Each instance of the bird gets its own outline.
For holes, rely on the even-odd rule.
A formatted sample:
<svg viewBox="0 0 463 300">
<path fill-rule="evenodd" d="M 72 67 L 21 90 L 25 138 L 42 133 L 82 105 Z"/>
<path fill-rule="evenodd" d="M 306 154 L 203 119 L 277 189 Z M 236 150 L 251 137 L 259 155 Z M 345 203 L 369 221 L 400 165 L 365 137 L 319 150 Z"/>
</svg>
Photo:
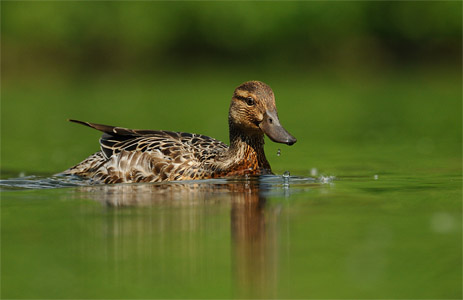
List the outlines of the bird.
<svg viewBox="0 0 463 300">
<path fill-rule="evenodd" d="M 297 140 L 280 123 L 276 107 L 274 93 L 270 86 L 260 81 L 248 81 L 241 84 L 234 90 L 229 109 L 228 121 L 229 127 L 229 145 L 210 137 L 199 134 L 161 130 L 141 130 L 98 124 L 71 119 L 69 121 L 87 126 L 103 132 L 99 141 L 101 149 L 76 165 L 64 171 L 59 175 L 76 175 L 96 183 L 108 184 L 123 183 L 156 182 L 208 179 L 224 177 L 234 177 L 273 174 L 269 163 L 264 152 L 264 135 L 268 136 L 273 142 L 293 145 Z"/>
</svg>

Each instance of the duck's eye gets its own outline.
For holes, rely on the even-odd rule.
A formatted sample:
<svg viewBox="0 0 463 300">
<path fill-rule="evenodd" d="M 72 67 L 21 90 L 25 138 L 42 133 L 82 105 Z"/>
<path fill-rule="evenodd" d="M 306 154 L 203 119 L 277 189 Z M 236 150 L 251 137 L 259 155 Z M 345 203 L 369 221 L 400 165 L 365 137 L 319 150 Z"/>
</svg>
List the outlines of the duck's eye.
<svg viewBox="0 0 463 300">
<path fill-rule="evenodd" d="M 253 98 L 251 97 L 247 97 L 245 101 L 246 101 L 247 105 L 252 106 L 256 103 L 255 102 Z"/>
</svg>

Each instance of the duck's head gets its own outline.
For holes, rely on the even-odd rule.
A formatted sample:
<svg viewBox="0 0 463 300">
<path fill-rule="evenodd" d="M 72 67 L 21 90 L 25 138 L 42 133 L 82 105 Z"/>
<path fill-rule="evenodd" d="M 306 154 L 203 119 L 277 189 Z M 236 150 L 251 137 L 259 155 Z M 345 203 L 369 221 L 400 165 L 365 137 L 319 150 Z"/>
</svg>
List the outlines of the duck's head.
<svg viewBox="0 0 463 300">
<path fill-rule="evenodd" d="M 289 145 L 293 145 L 297 140 L 288 132 L 284 129 L 280 123 L 275 103 L 274 93 L 268 85 L 259 81 L 249 81 L 242 84 L 235 89 L 230 106 L 229 117 L 229 121 L 230 125 L 250 135 L 265 133 L 272 141 Z"/>
</svg>

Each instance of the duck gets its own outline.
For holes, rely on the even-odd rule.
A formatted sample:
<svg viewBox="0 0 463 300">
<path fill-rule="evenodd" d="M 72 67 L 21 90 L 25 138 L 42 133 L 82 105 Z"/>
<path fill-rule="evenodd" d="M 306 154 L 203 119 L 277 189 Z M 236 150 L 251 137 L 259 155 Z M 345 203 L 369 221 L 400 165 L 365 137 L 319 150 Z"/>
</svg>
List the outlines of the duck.
<svg viewBox="0 0 463 300">
<path fill-rule="evenodd" d="M 229 145 L 208 136 L 199 134 L 161 130 L 139 130 L 93 123 L 71 119 L 69 121 L 87 126 L 103 133 L 99 141 L 101 149 L 76 165 L 64 171 L 59 175 L 75 175 L 89 179 L 93 182 L 106 184 L 125 183 L 178 181 L 273 174 L 264 151 L 264 135 L 268 136 L 273 142 L 286 144 L 292 146 L 297 140 L 280 123 L 275 102 L 274 93 L 270 86 L 260 81 L 247 81 L 238 86 L 234 91 L 229 108 L 228 120 L 229 130 Z"/>
</svg>

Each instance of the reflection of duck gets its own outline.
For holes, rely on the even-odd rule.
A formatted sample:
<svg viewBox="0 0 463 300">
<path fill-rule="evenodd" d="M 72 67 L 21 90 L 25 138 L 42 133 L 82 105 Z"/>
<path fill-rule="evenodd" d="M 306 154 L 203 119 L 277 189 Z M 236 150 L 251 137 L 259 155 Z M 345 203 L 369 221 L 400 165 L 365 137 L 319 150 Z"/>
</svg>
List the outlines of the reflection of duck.
<svg viewBox="0 0 463 300">
<path fill-rule="evenodd" d="M 207 269 L 214 265 L 220 266 L 229 265 L 233 284 L 233 295 L 222 295 L 218 298 L 275 298 L 277 292 L 279 255 L 278 250 L 279 214 L 275 206 L 267 203 L 266 195 L 272 190 L 270 186 L 255 178 L 247 180 L 225 179 L 184 183 L 97 185 L 78 187 L 77 199 L 93 199 L 109 207 L 105 212 L 107 217 L 97 219 L 105 224 L 94 233 L 109 232 L 106 236 L 116 266 L 123 267 L 128 257 L 136 257 L 135 262 L 130 261 L 130 267 L 138 261 L 152 261 L 156 265 L 145 266 L 149 269 L 163 268 L 168 274 L 173 269 L 179 270 L 180 274 L 175 274 L 179 281 L 184 283 L 198 276 L 197 270 Z M 173 264 L 168 264 L 173 250 L 180 259 Z M 220 252 L 204 261 L 205 254 L 212 250 Z M 217 243 L 223 235 L 231 242 Z M 227 214 L 227 210 L 230 220 L 228 225 Z M 124 268 L 120 273 L 126 273 Z"/>
<path fill-rule="evenodd" d="M 278 274 L 277 267 L 278 262 L 276 229 L 273 223 L 274 219 L 270 218 L 274 212 L 272 209 L 266 208 L 266 199 L 261 192 L 252 193 L 254 196 L 247 201 L 241 202 L 233 202 L 231 212 L 231 228 L 233 272 L 237 289 L 235 297 L 247 299 L 254 298 L 275 298 L 275 292 Z"/>
<path fill-rule="evenodd" d="M 275 142 L 293 145 L 297 140 L 281 126 L 278 118 L 273 91 L 266 83 L 252 81 L 244 83 L 235 89 L 229 111 L 229 124 L 230 146 L 207 136 L 187 133 L 165 131 L 135 130 L 72 120 L 74 122 L 82 124 L 104 132 L 100 140 L 101 150 L 77 165 L 63 172 L 63 174 L 73 174 L 94 179 L 106 183 L 133 182 L 152 182 L 214 178 L 228 176 L 270 174 L 271 170 L 263 149 L 265 133 Z"/>
<path fill-rule="evenodd" d="M 79 187 L 78 191 L 84 194 L 78 197 L 89 197 L 101 203 L 110 207 L 129 207 L 133 206 L 138 207 L 159 205 L 188 207 L 191 206 L 221 203 L 228 205 L 230 201 L 235 202 L 249 201 L 256 198 L 255 193 L 250 192 L 255 190 L 259 180 L 252 178 L 247 185 L 237 181 L 220 180 L 216 180 L 212 183 L 210 182 L 198 181 L 182 183 L 178 182 L 154 184 L 129 184 L 107 185 L 92 185 Z"/>
<path fill-rule="evenodd" d="M 167 183 L 141 184 L 94 185 L 83 186 L 76 189 L 83 194 L 78 197 L 89 197 L 101 203 L 110 207 L 125 207 L 134 206 L 138 207 L 158 205 L 179 206 L 185 207 L 208 204 L 223 203 L 227 205 L 231 203 L 256 203 L 261 198 L 263 193 L 268 189 L 267 185 L 261 183 L 258 178 L 254 177 L 245 180 L 233 179 L 217 179 L 213 181 L 208 180 L 204 181 L 177 182 Z"/>
</svg>

